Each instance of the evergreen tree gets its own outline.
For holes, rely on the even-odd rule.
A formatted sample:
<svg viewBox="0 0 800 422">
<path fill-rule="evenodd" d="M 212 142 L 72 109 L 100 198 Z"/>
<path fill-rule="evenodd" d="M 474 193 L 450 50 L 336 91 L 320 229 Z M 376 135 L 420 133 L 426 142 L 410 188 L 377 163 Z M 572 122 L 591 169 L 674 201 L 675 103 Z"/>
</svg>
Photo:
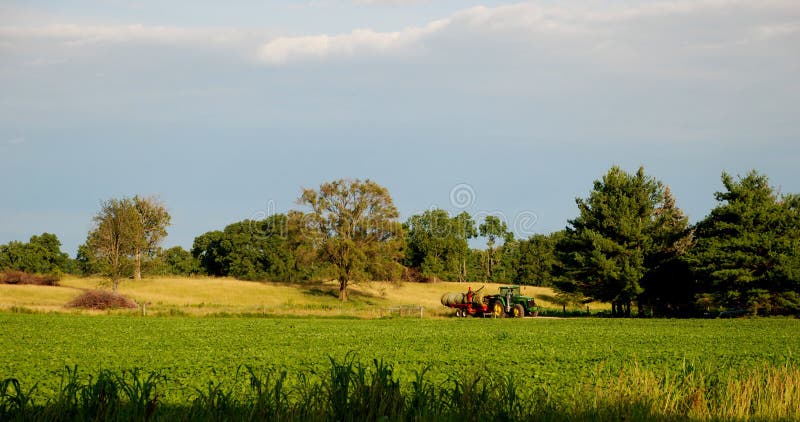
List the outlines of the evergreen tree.
<svg viewBox="0 0 800 422">
<path fill-rule="evenodd" d="M 669 187 L 665 187 L 663 197 L 663 201 L 654 211 L 655 222 L 652 234 L 653 246 L 645 261 L 647 270 L 641 284 L 644 290 L 639 297 L 640 312 L 646 306 L 655 315 L 690 315 L 693 311 L 697 289 L 685 257 L 693 243 L 693 234 L 688 225 L 688 219 L 678 207 Z"/>
<path fill-rule="evenodd" d="M 659 254 L 670 254 L 668 244 L 686 229 L 680 229 L 682 218 L 673 203 L 665 202 L 664 188 L 660 182 L 644 173 L 643 167 L 632 175 L 615 166 L 601 180 L 595 181 L 593 190 L 587 199 L 576 199 L 580 214 L 575 220 L 570 220 L 563 239 L 558 243 L 557 247 L 561 270 L 561 280 L 557 285 L 567 293 L 579 293 L 591 299 L 611 303 L 613 315 L 630 315 L 632 303 L 640 298 L 644 291 L 643 280 L 649 271 L 648 263 L 656 261 Z"/>
<path fill-rule="evenodd" d="M 755 312 L 762 309 L 770 313 L 797 313 L 800 309 L 800 198 L 796 195 L 785 195 L 780 198 L 770 186 L 767 176 L 751 170 L 747 175 L 736 180 L 726 172 L 721 175 L 725 191 L 714 194 L 718 204 L 705 219 L 696 225 L 697 245 L 688 256 L 694 271 L 701 281 L 701 289 L 711 294 L 715 305 L 730 308 L 749 308 Z"/>
</svg>

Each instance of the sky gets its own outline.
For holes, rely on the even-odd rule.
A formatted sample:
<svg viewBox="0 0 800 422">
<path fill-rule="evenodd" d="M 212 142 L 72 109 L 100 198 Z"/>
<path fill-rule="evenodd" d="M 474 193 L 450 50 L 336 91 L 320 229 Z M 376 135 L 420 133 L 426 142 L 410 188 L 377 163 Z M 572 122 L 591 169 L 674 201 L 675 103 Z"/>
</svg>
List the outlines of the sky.
<svg viewBox="0 0 800 422">
<path fill-rule="evenodd" d="M 501 216 L 519 237 L 562 229 L 578 213 L 574 198 L 587 196 L 594 182 L 615 164 L 632 173 L 640 167 L 670 187 L 693 223 L 713 209 L 722 171 L 742 175 L 752 169 L 765 173 L 779 192 L 800 194 L 800 3 L 796 0 L 533 1 L 515 3 L 471 0 L 161 1 L 12 1 L 0 0 L 0 244 L 45 232 L 56 233 L 71 256 L 84 240 L 102 200 L 120 196 L 158 195 L 173 216 L 165 246 L 191 247 L 194 237 L 237 221 L 294 209 L 302 188 L 341 178 L 369 178 L 388 188 L 403 219 L 431 208 Z"/>
</svg>

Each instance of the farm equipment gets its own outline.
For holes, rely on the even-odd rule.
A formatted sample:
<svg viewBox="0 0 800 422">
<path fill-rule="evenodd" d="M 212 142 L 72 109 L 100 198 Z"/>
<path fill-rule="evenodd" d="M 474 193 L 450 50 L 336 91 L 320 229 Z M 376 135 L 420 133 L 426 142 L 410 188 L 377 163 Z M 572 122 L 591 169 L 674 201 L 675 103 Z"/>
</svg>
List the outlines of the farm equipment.
<svg viewBox="0 0 800 422">
<path fill-rule="evenodd" d="M 522 295 L 518 285 L 500 287 L 498 295 L 485 295 L 481 293 L 485 286 L 473 292 L 470 286 L 466 293 L 447 293 L 442 296 L 441 303 L 445 306 L 456 309 L 456 316 L 460 317 L 473 316 L 493 316 L 499 318 L 510 316 L 520 318 L 526 316 L 538 316 L 538 309 L 532 296 Z"/>
</svg>

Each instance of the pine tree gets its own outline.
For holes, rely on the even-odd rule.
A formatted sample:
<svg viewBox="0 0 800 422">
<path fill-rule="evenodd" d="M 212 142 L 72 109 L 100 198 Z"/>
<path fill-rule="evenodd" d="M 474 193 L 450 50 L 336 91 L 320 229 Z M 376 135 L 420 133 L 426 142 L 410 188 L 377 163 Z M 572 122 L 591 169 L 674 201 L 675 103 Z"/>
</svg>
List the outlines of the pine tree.
<svg viewBox="0 0 800 422">
<path fill-rule="evenodd" d="M 660 181 L 645 175 L 643 167 L 634 174 L 628 174 L 615 165 L 601 180 L 595 181 L 593 190 L 587 199 L 576 199 L 580 214 L 576 219 L 570 220 L 564 236 L 558 243 L 557 252 L 560 262 L 560 279 L 556 285 L 563 291 L 569 293 L 579 293 L 591 299 L 611 303 L 613 315 L 630 315 L 632 302 L 642 300 L 645 289 L 644 281 L 653 262 L 661 262 L 677 254 L 678 250 L 686 247 L 686 219 L 675 205 L 671 193 L 666 193 Z"/>
<path fill-rule="evenodd" d="M 737 180 L 725 172 L 721 178 L 726 191 L 716 193 L 715 197 L 720 204 L 696 227 L 697 244 L 689 256 L 694 272 L 701 281 L 703 290 L 711 294 L 714 302 L 718 307 L 737 308 L 748 308 L 757 313 L 760 308 L 772 313 L 791 313 L 800 311 L 800 199 L 795 195 L 778 196 L 770 186 L 767 176 L 752 171 Z"/>
</svg>

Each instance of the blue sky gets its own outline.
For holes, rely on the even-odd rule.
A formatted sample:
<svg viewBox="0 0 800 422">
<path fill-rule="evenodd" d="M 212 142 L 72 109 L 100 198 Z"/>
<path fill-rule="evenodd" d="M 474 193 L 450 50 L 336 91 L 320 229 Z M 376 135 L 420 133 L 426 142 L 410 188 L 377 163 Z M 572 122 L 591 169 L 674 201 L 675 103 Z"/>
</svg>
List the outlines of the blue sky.
<svg viewBox="0 0 800 422">
<path fill-rule="evenodd" d="M 576 213 L 574 197 L 587 195 L 593 181 L 615 163 L 632 172 L 640 166 L 672 188 L 679 204 L 695 222 L 712 209 L 721 171 L 744 173 L 754 168 L 767 174 L 782 192 L 800 192 L 800 9 L 798 1 L 537 1 L 531 2 L 406 0 L 256 1 L 114 1 L 3 1 L 0 10 L 0 244 L 46 231 L 56 233 L 71 254 L 83 240 L 101 199 L 136 194 L 158 194 L 170 209 L 174 222 L 164 246 L 190 246 L 195 236 L 239 220 L 294 208 L 301 189 L 342 177 L 370 178 L 388 187 L 404 218 L 432 207 L 477 214 L 501 213 L 520 236 L 562 229 Z M 472 196 L 464 206 L 452 202 L 457 188 Z"/>
</svg>

